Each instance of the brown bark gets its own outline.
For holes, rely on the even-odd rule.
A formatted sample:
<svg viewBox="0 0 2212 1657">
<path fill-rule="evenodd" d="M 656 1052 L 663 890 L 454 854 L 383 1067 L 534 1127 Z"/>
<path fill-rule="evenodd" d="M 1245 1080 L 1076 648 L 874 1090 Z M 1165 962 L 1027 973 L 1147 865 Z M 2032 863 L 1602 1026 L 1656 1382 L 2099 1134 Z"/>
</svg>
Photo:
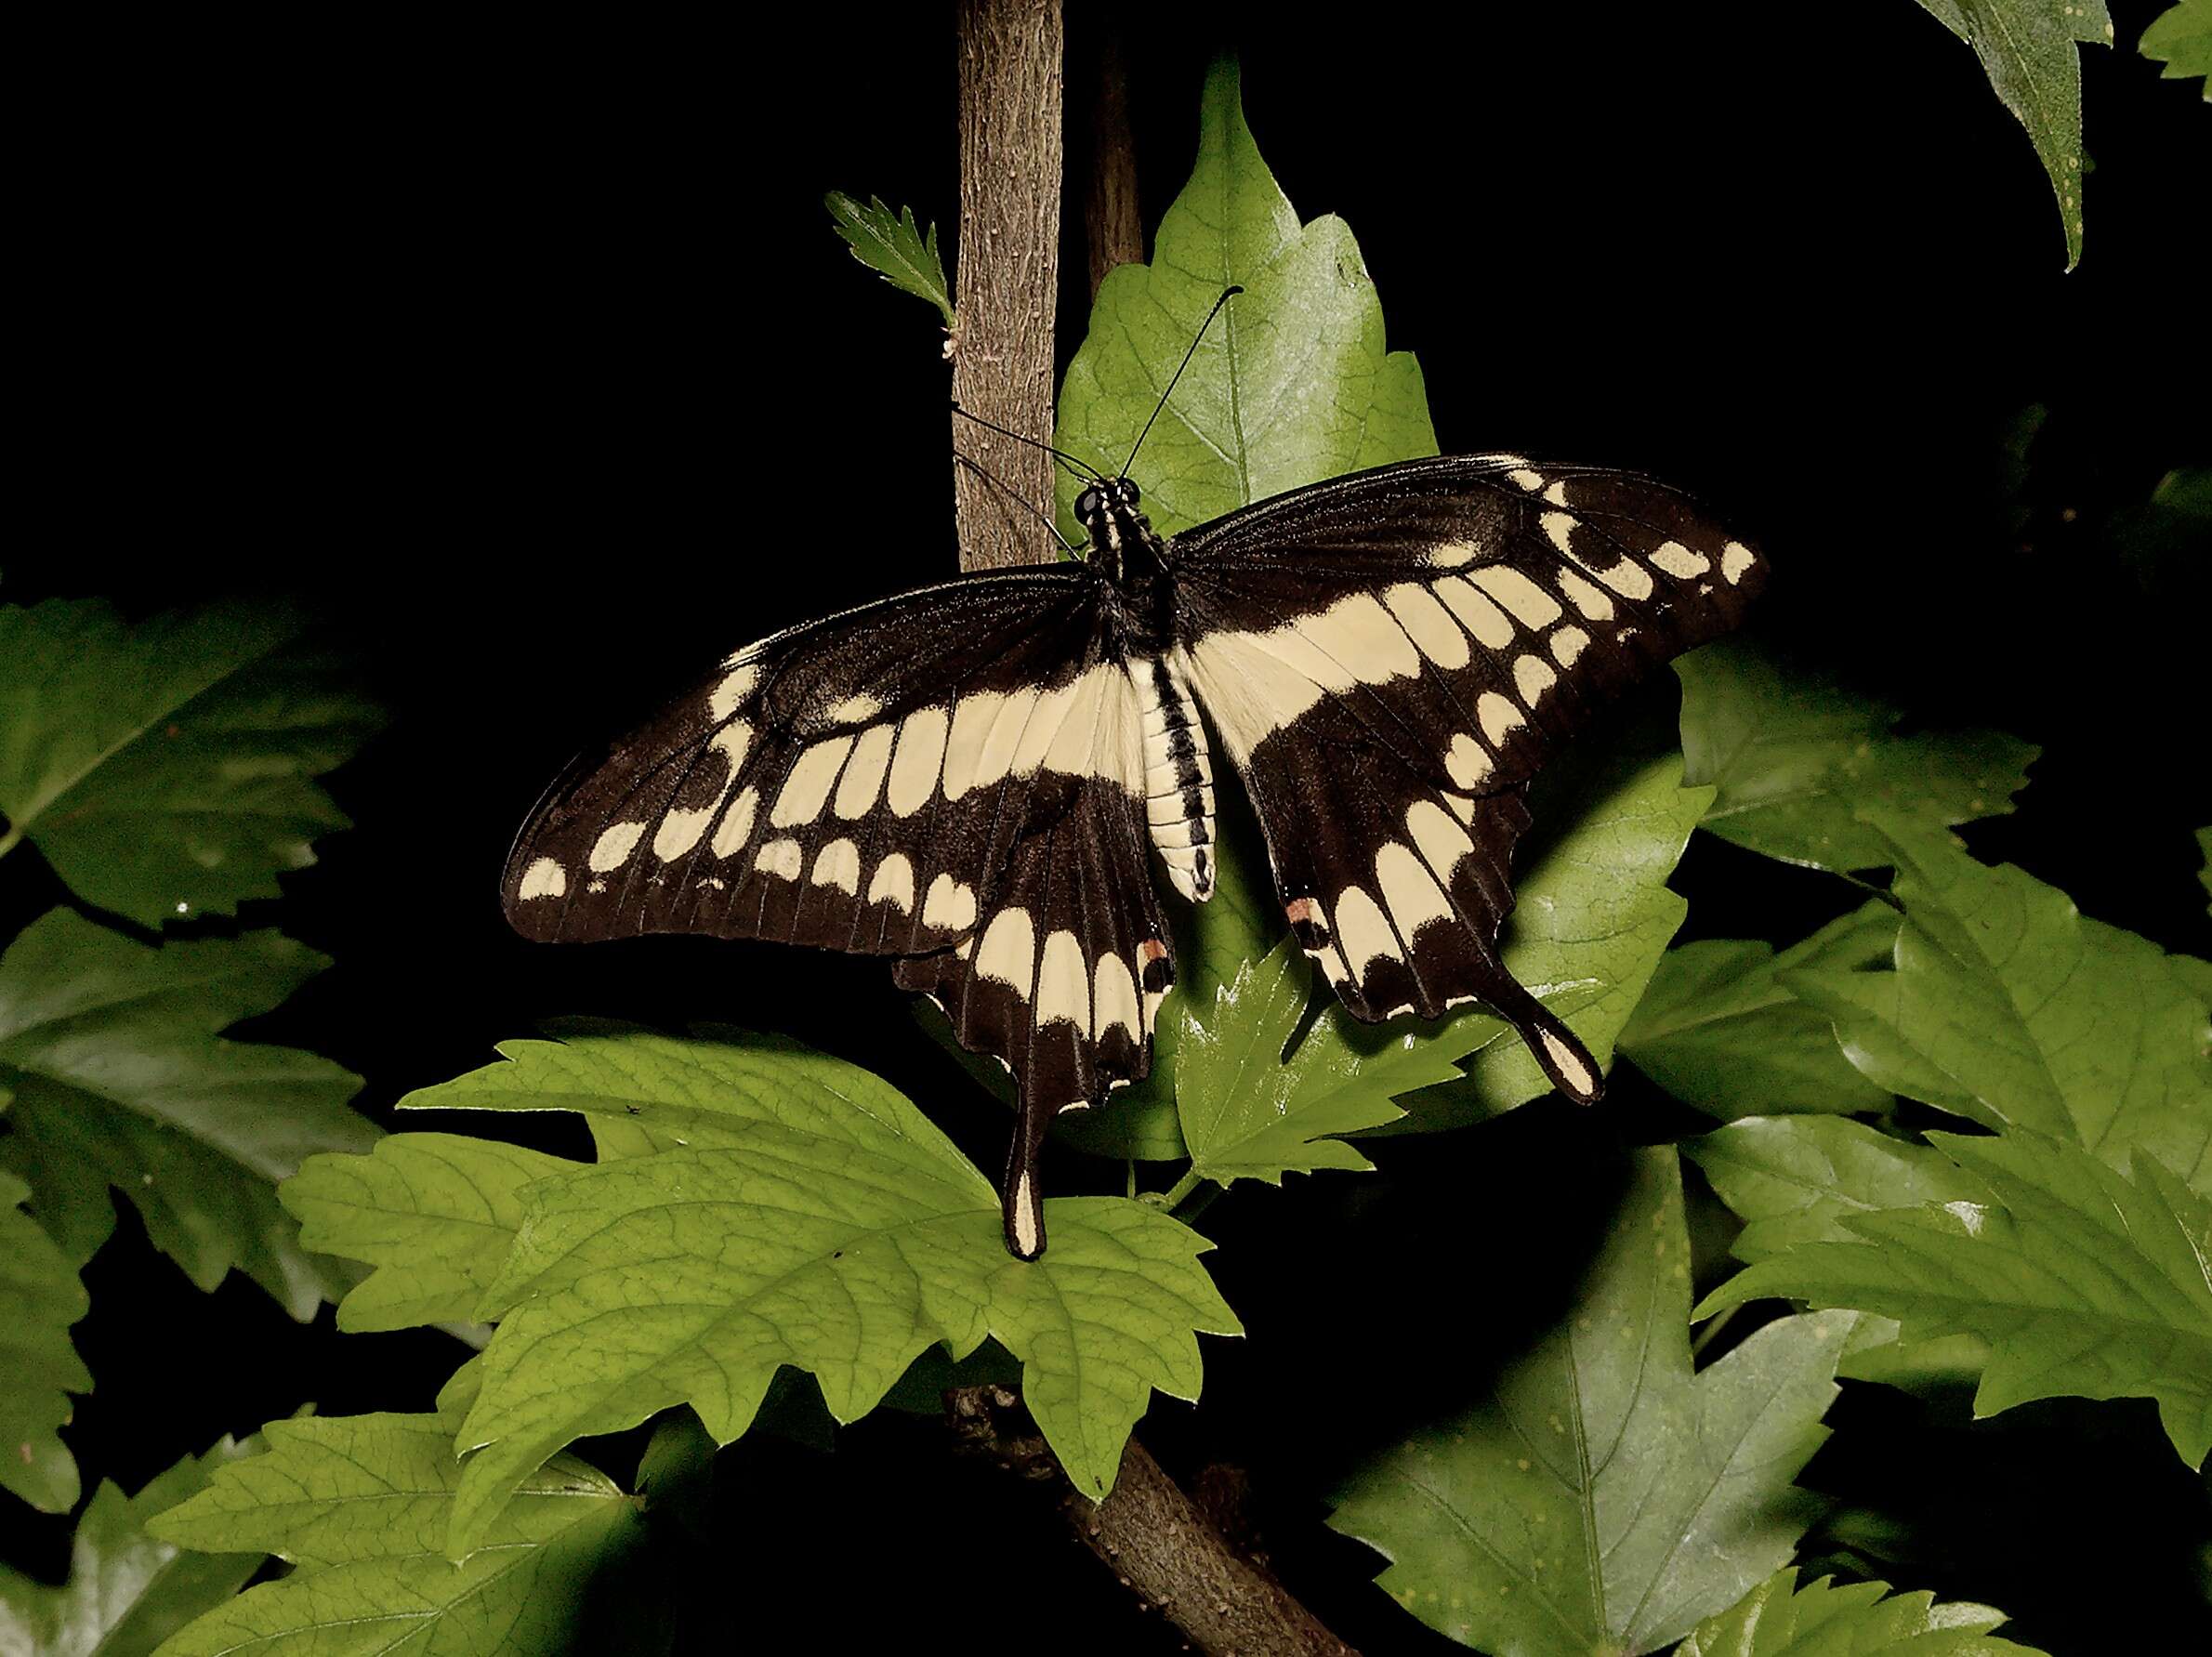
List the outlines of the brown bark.
<svg viewBox="0 0 2212 1657">
<path fill-rule="evenodd" d="M 994 1385 L 949 1390 L 946 1408 L 962 1448 L 1046 1489 L 1075 1536 L 1148 1605 L 1158 1609 L 1199 1651 L 1217 1657 L 1357 1657 L 1352 1649 L 1331 1634 L 1260 1565 L 1233 1549 L 1134 1438 L 1125 1450 L 1116 1483 L 1105 1501 L 1095 1505 L 1073 1489 L 1011 1388 Z"/>
<path fill-rule="evenodd" d="M 962 407 L 1011 430 L 1048 441 L 1052 435 L 1052 387 L 1062 143 L 1064 26 L 1060 0 L 959 0 L 956 9 L 960 185 L 953 397 Z M 956 524 L 964 569 L 990 568 L 1051 560 L 1050 534 L 1009 493 L 1049 513 L 1054 491 L 1049 455 L 952 414 L 954 446 L 975 466 L 954 466 Z M 998 478 L 1005 489 L 994 489 L 974 467 Z"/>
<path fill-rule="evenodd" d="M 1107 273 L 1119 264 L 1142 261 L 1143 250 L 1136 162 L 1128 99 L 1128 64 L 1120 7 L 1107 7 L 1091 13 L 1084 65 L 1087 85 L 1089 158 L 1085 206 L 1085 227 L 1089 295 L 1094 303 Z"/>
</svg>

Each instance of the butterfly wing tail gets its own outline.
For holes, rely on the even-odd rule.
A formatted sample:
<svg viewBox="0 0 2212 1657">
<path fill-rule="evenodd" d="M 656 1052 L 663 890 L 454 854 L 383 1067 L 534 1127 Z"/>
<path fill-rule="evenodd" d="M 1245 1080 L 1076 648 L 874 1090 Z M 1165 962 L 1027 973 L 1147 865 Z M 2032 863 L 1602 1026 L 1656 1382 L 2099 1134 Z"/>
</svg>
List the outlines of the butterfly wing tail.
<svg viewBox="0 0 2212 1657">
<path fill-rule="evenodd" d="M 1482 986 L 1480 998 L 1514 1027 L 1539 1066 L 1559 1091 L 1578 1104 L 1594 1104 L 1602 1097 L 1605 1080 L 1593 1055 L 1573 1032 L 1523 987 L 1501 970 L 1494 980 Z"/>
<path fill-rule="evenodd" d="M 1025 1085 L 1021 1090 L 1001 1188 L 1004 1233 L 1007 1249 L 1018 1259 L 1034 1260 L 1043 1254 L 1047 1243 L 1039 1162 L 1055 1107 Z"/>
</svg>

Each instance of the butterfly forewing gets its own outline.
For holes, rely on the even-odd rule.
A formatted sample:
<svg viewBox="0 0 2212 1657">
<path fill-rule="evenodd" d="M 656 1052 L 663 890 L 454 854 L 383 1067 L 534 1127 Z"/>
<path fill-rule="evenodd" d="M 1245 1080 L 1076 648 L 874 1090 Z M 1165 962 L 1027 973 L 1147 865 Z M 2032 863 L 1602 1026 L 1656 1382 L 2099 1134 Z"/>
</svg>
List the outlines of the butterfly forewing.
<svg viewBox="0 0 2212 1657">
<path fill-rule="evenodd" d="M 572 941 L 676 930 L 802 942 L 860 953 L 904 954 L 952 944 L 974 927 L 1009 851 L 1037 811 L 1059 809 L 1051 780 L 1094 761 L 1068 728 L 1078 663 L 1093 648 L 1099 624 L 1095 585 L 1073 568 L 958 581 L 802 626 L 734 653 L 652 722 L 575 763 L 534 810 L 510 855 L 504 888 L 507 915 L 529 937 Z"/>
<path fill-rule="evenodd" d="M 1677 653 L 1733 626 L 1765 572 L 1758 555 L 1715 526 L 1677 492 L 1631 475 L 1493 456 L 1415 462 L 1324 483 L 1233 514 L 1174 540 L 1179 647 L 1192 682 L 1243 775 L 1262 822 L 1287 920 L 1351 1012 L 1371 1019 L 1482 1000 L 1516 1022 L 1555 1083 L 1577 1098 L 1594 1098 L 1601 1084 L 1588 1052 L 1503 969 L 1495 939 L 1511 904 L 1509 854 L 1528 821 L 1521 794 L 1543 760 L 1615 692 Z"/>
</svg>

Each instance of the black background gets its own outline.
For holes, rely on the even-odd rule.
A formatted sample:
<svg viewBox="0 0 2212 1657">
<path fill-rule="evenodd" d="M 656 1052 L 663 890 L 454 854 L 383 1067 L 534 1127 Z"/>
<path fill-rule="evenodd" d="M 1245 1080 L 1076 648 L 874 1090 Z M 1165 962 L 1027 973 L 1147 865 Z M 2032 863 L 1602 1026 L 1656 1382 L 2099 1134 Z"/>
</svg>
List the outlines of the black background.
<svg viewBox="0 0 2212 1657">
<path fill-rule="evenodd" d="M 821 8 L 703 28 L 656 20 L 144 21 L 68 39 L 22 67 L 41 103 L 16 257 L 40 295 L 19 326 L 36 373 L 8 597 L 99 593 L 137 612 L 248 588 L 305 598 L 357 644 L 394 723 L 330 784 L 357 824 L 248 922 L 282 925 L 337 964 L 253 1032 L 315 1046 L 364 1074 L 367 1111 L 489 1059 L 492 1043 L 564 1011 L 784 1029 L 886 1072 L 994 1167 L 1004 1119 L 921 1039 L 878 969 L 829 957 L 672 939 L 572 952 L 532 949 L 504 929 L 494 886 L 509 835 L 568 754 L 739 642 L 954 567 L 945 378 L 935 316 L 852 264 L 820 205 L 828 188 L 914 204 L 951 244 L 956 186 L 950 13 Z M 1442 445 L 1632 465 L 1696 489 L 1766 546 L 1777 572 L 1763 628 L 1934 723 L 1992 723 L 2045 744 L 2021 811 L 1968 837 L 2168 947 L 2212 953 L 2189 827 L 2205 822 L 2203 554 L 2144 581 L 2115 557 L 2106 525 L 2177 464 L 2206 460 L 2202 232 L 2212 112 L 2131 50 L 2155 6 L 2114 6 L 2121 49 L 2085 49 L 2087 243 L 2071 276 L 2047 179 L 1966 48 L 1907 0 L 1879 5 L 1481 7 L 1447 25 L 1422 9 L 1262 23 L 1124 7 L 1147 235 L 1189 171 L 1204 65 L 1233 46 L 1258 146 L 1303 217 L 1339 213 L 1358 235 L 1396 347 L 1418 352 Z M 1363 1585 L 1379 1560 L 1318 1528 L 1329 1480 L 1357 1451 L 1464 1397 L 1519 1329 L 1547 1320 L 1609 1211 L 1623 1144 L 1692 1126 L 1628 1076 L 1595 1113 L 1547 1102 L 1444 1140 L 1384 1144 L 1381 1174 L 1239 1190 L 1206 1214 L 1217 1274 L 1251 1338 L 1208 1344 L 1205 1413 L 1163 1401 L 1140 1430 L 1177 1472 L 1240 1466 L 1274 1559 L 1333 1627 L 1371 1650 L 1449 1650 Z M 757 1435 L 722 1459 L 714 1567 L 674 1584 L 697 1648 L 784 1619 L 836 1646 L 946 1636 L 974 1650 L 1173 1650 L 1178 1642 L 992 1475 L 950 1464 L 930 1421 L 884 1414 L 844 1432 L 835 1456 Z M 2038 1405 L 1971 1426 L 1963 1402 L 1849 1387 L 1806 1482 L 1914 1527 L 1888 1579 L 2002 1605 L 2054 1652 L 2102 1650 L 2095 1608 L 2123 1593 L 2141 1616 L 2202 1614 L 2212 1519 L 2142 1403 Z M 96 1309 L 76 1334 L 98 1381 L 67 1434 L 86 1474 L 135 1488 L 179 1454 L 313 1401 L 323 1413 L 425 1408 L 461 1351 L 441 1336 L 299 1330 L 247 1284 L 195 1295 L 129 1218 L 89 1273 Z M 1699 838 L 1679 875 L 1696 933 L 1794 937 L 1851 894 Z M 25 848 L 0 879 L 6 929 L 65 896 Z M 68 1526 L 20 1516 L 14 1557 L 58 1577 Z M 1060 360 L 1079 343 L 1086 296 L 1071 230 Z M 2028 404 L 2047 409 L 2022 477 L 2005 446 Z M 1058 1184 L 1107 1190 L 1120 1172 L 1060 1154 Z"/>
</svg>

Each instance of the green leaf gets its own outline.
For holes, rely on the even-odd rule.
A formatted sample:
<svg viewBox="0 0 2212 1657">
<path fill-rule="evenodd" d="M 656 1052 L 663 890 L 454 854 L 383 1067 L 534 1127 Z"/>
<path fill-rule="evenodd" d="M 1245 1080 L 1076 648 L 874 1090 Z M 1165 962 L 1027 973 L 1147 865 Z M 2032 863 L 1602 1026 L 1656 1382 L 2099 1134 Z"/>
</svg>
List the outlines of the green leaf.
<svg viewBox="0 0 2212 1657">
<path fill-rule="evenodd" d="M 2198 829 L 2195 833 L 2203 865 L 2199 872 L 2199 882 L 2206 889 L 2208 900 L 2212 900 L 2212 827 Z M 2207 902 L 2207 913 L 2212 914 L 2212 901 Z"/>
<path fill-rule="evenodd" d="M 1280 1184 L 1283 1174 L 1327 1168 L 1367 1172 L 1374 1164 L 1336 1136 L 1361 1132 L 1402 1117 L 1393 1095 L 1460 1076 L 1455 1059 L 1495 1035 L 1494 1021 L 1457 1019 L 1436 1031 L 1406 1029 L 1381 1045 L 1363 1040 L 1341 1007 L 1331 1002 L 1285 1058 L 1311 995 L 1310 967 L 1294 940 L 1287 938 L 1263 959 L 1247 964 L 1232 984 L 1219 988 L 1210 1024 L 1184 1012 L 1175 1090 L 1195 1175 L 1226 1186 L 1242 1177 Z"/>
<path fill-rule="evenodd" d="M 955 318 L 932 223 L 924 234 L 911 207 L 894 213 L 875 196 L 866 204 L 842 192 L 829 191 L 823 202 L 855 258 L 895 287 L 934 304 L 949 331 L 955 326 Z"/>
<path fill-rule="evenodd" d="M 1850 1216 L 1843 1220 L 1854 1242 L 1808 1242 L 1746 1268 L 1708 1297 L 1698 1315 L 1771 1294 L 1899 1319 L 1908 1341 L 1967 1334 L 1987 1341 L 1991 1352 L 1974 1403 L 1978 1416 L 2052 1396 L 2153 1397 L 2170 1439 L 2193 1467 L 2212 1450 L 2212 1205 L 2151 1156 L 2137 1156 L 2131 1177 L 2072 1146 L 2023 1132 L 1992 1137 L 1930 1136 L 1937 1147 L 1982 1187 L 1980 1200 Z"/>
<path fill-rule="evenodd" d="M 1208 312 L 1230 284 L 1244 287 L 1209 328 L 1144 445 L 1141 468 L 1148 514 L 1162 533 L 1173 533 L 1254 501 L 1354 469 L 1437 453 L 1419 371 L 1410 353 L 1387 353 L 1381 309 L 1353 235 L 1339 218 L 1326 217 L 1303 226 L 1259 155 L 1244 116 L 1236 64 L 1222 60 L 1209 72 L 1202 97 L 1198 154 L 1192 178 L 1163 217 L 1151 265 L 1125 264 L 1109 274 L 1097 294 L 1088 332 L 1061 387 L 1056 442 L 1111 476 L 1119 471 Z M 1072 510 L 1075 483 L 1062 478 L 1059 498 L 1063 531 L 1080 533 Z"/>
<path fill-rule="evenodd" d="M 289 1047 L 219 1040 L 214 1032 L 276 1006 L 328 962 L 273 931 L 152 948 L 62 910 L 34 921 L 0 957 L 0 1083 L 14 1091 L 0 1161 L 29 1181 L 41 1222 L 74 1262 L 86 1262 L 113 1228 L 111 1185 L 132 1199 L 155 1245 L 177 1261 L 198 1288 L 212 1291 L 230 1269 L 242 1269 L 303 1321 L 324 1297 L 336 1299 L 348 1281 L 302 1248 L 271 1188 L 318 1150 L 366 1150 L 378 1138 L 375 1127 L 346 1106 L 360 1079 L 323 1058 Z"/>
<path fill-rule="evenodd" d="M 2139 41 L 2139 51 L 2147 58 L 2165 63 L 2162 78 L 2212 77 L 2212 0 L 2182 0 L 2159 15 L 2144 31 Z M 2212 102 L 2212 80 L 2207 80 L 2204 94 L 2206 100 Z"/>
<path fill-rule="evenodd" d="M 1892 1096 L 1860 1074 L 1844 1058 L 1829 1019 L 1796 999 L 1778 980 L 1778 973 L 1827 963 L 1849 970 L 1889 956 L 1899 922 L 1895 913 L 1877 901 L 1837 920 L 1779 955 L 1762 940 L 1706 940 L 1678 947 L 1664 955 L 1619 1042 L 1620 1052 L 1676 1098 L 1721 1119 L 1765 1113 L 1863 1111 L 1888 1109 Z"/>
<path fill-rule="evenodd" d="M 300 1221 L 302 1246 L 369 1263 L 379 1269 L 347 1294 L 336 1313 L 341 1331 L 376 1331 L 472 1319 L 476 1303 L 495 1279 L 524 1215 L 521 1189 L 535 1180 L 572 1171 L 583 1164 L 500 1141 L 434 1133 L 387 1136 L 369 1155 L 323 1155 L 311 1158 L 278 1191 L 284 1208 Z"/>
<path fill-rule="evenodd" d="M 1674 1657 L 2044 1657 L 2040 1651 L 1992 1636 L 2007 1616 L 1992 1608 L 1960 1600 L 1937 1604 L 1931 1593 L 1895 1593 L 1886 1583 L 1869 1582 L 1838 1585 L 1825 1575 L 1797 1589 L 1797 1570 L 1792 1566 L 1761 1584 L 1731 1610 L 1703 1622 Z"/>
<path fill-rule="evenodd" d="M 1701 1168 L 1722 1200 L 1745 1224 L 1731 1251 L 1742 1260 L 1757 1262 L 1807 1242 L 1852 1240 L 1844 1221 L 1854 1214 L 1978 1198 L 1982 1187 L 1938 1152 L 1847 1119 L 1807 1117 L 1746 1118 L 1684 1143 L 1681 1148 Z"/>
<path fill-rule="evenodd" d="M 89 1392 L 94 1382 L 71 1343 L 68 1330 L 89 1311 L 89 1298 L 72 1264 L 32 1218 L 19 1209 L 30 1189 L 11 1175 L 0 1172 L 0 1484 L 44 1512 L 63 1512 L 73 1506 L 81 1492 L 77 1465 L 55 1430 L 70 1420 L 72 1408 L 66 1394 Z"/>
<path fill-rule="evenodd" d="M 1710 797 L 1710 790 L 1683 785 L 1681 756 L 1670 747 L 1655 754 L 1638 731 L 1626 740 L 1577 744 L 1550 764 L 1530 804 L 1538 828 L 1523 847 L 1515 873 L 1516 907 L 1500 934 L 1504 965 L 1572 1027 L 1602 1067 L 1609 1063 L 1616 1042 L 1686 913 L 1686 903 L 1666 885 Z M 1472 1049 L 1465 1077 L 1403 1099 L 1410 1116 L 1381 1132 L 1427 1131 L 1488 1118 L 1550 1091 L 1548 1081 L 1510 1027 L 1471 1011 L 1438 1032 Z M 1333 1027 L 1369 1047 L 1402 1038 L 1407 1026 L 1394 1023 L 1358 1032 L 1342 1021 Z M 1489 1040 L 1469 1041 L 1487 1028 Z"/>
<path fill-rule="evenodd" d="M 148 1657 L 163 1640 L 200 1614 L 230 1599 L 265 1561 L 262 1551 L 193 1555 L 147 1533 L 147 1521 L 204 1488 L 217 1468 L 261 1449 L 258 1436 L 239 1443 L 227 1437 L 203 1456 L 187 1456 L 127 1498 L 114 1483 L 103 1481 L 78 1521 L 72 1545 L 70 1577 L 60 1586 L 48 1586 L 0 1564 L 0 1650 L 40 1653 L 40 1657 Z"/>
<path fill-rule="evenodd" d="M 1693 1375 L 1688 1341 L 1689 1250 L 1676 1156 L 1665 1146 L 1638 1151 L 1630 1191 L 1571 1309 L 1530 1350 L 1509 1362 L 1469 1413 L 1395 1446 L 1357 1471 L 1329 1522 L 1391 1558 L 1378 1582 L 1422 1622 L 1479 1650 L 1535 1656 L 1649 1652 L 1677 1639 L 1786 1561 L 1818 1505 L 1789 1483 L 1826 1435 L 1818 1421 L 1837 1391 L 1831 1376 L 1852 1320 L 1827 1314 L 1784 1318 L 1759 1330 L 1718 1362 Z"/>
<path fill-rule="evenodd" d="M 1098 1500 L 1111 1488 L 1128 1430 L 1154 1388 L 1194 1399 L 1202 1378 L 1196 1332 L 1239 1332 L 1196 1257 L 1210 1245 L 1155 1208 L 1125 1199 L 1052 1199 L 1047 1205 L 1051 1247 L 1038 1262 L 1013 1261 L 1001 1243 L 995 1190 L 912 1105 L 878 1078 L 788 1043 L 740 1045 L 630 1032 L 505 1045 L 510 1062 L 409 1097 L 404 1106 L 573 1109 L 681 1148 L 634 1155 L 531 1186 L 522 1229 L 503 1273 L 477 1309 L 505 1319 L 483 1356 L 481 1389 L 459 1438 L 468 1460 L 450 1538 L 456 1556 L 474 1546 L 517 1479 L 571 1439 L 628 1427 L 664 1407 L 691 1403 L 718 1443 L 745 1431 L 779 1363 L 810 1370 L 839 1422 L 864 1414 L 926 1348 L 941 1341 L 958 1359 L 991 1335 L 1023 1361 L 1024 1400 L 1076 1488 Z"/>
<path fill-rule="evenodd" d="M 1801 1242 L 1850 1240 L 1844 1220 L 1852 1214 L 1979 1196 L 1980 1189 L 1939 1153 L 1921 1145 L 1886 1136 L 1861 1124 L 1832 1117 L 1747 1118 L 1681 1146 L 1698 1164 L 1724 1203 L 1745 1224 L 1731 1251 L 1746 1262 L 1768 1258 Z M 1918 1390 L 1971 1384 L 1988 1359 L 1987 1345 L 1971 1336 L 1951 1336 L 1925 1342 L 1903 1342 L 1894 1320 L 1862 1316 L 1848 1343 L 1838 1374 Z"/>
<path fill-rule="evenodd" d="M 268 1453 L 221 1469 L 209 1488 L 151 1523 L 153 1535 L 196 1551 L 275 1553 L 299 1566 L 289 1577 L 257 1586 L 200 1618 L 162 1648 L 161 1657 L 213 1657 L 247 1649 L 274 1657 L 339 1657 L 400 1650 L 507 1657 L 583 1650 L 650 1650 L 665 1640 L 665 1615 L 651 1596 L 634 1596 L 619 1607 L 604 1602 L 644 1535 L 639 1505 L 597 1470 L 562 1455 L 532 1475 L 485 1534 L 482 1548 L 456 1567 L 441 1551 L 462 1470 L 453 1453 L 453 1419 L 442 1415 L 374 1414 L 270 1423 Z M 596 1626 L 602 1642 L 620 1627 L 622 1643 L 595 1643 L 587 1631 Z"/>
<path fill-rule="evenodd" d="M 2082 243 L 2080 67 L 2075 43 L 2109 45 L 2114 33 L 2102 0 L 1919 0 L 1922 7 L 1973 48 L 1995 92 L 2024 127 L 2059 198 L 2070 271 L 2079 262 Z"/>
<path fill-rule="evenodd" d="M 2021 1126 L 2088 1148 L 2118 1168 L 2147 1149 L 2199 1190 L 2212 1189 L 2212 1075 L 2204 1054 L 2205 1004 L 2158 948 L 2141 937 L 2082 917 L 2066 895 L 2009 866 L 1989 867 L 1966 855 L 1942 831 L 1886 816 L 1869 822 L 1898 871 L 1894 892 L 1906 910 L 1891 973 L 1810 967 L 1784 975 L 1787 989 L 1834 1019 L 1848 1058 L 1877 1085 L 1994 1127 Z"/>
<path fill-rule="evenodd" d="M 1824 677 L 1790 670 L 1742 639 L 1727 639 L 1688 653 L 1674 664 L 1683 687 L 1681 731 L 1689 782 L 1715 784 L 1719 792 L 1703 826 L 1734 843 L 1774 859 L 1840 872 L 1877 866 L 1887 856 L 1879 836 L 1853 818 L 1856 810 L 1873 806 L 1942 827 L 2010 811 L 2010 796 L 2025 784 L 2024 769 L 2039 753 L 2034 745 L 1998 732 L 1973 730 L 1900 737 L 1891 733 L 1903 710 L 1844 690 Z"/>
<path fill-rule="evenodd" d="M 262 606 L 223 605 L 127 624 L 103 600 L 52 600 L 32 607 L 0 606 L 0 853 L 27 835 L 71 888 L 90 901 L 152 928 L 182 916 L 234 913 L 242 900 L 280 895 L 275 875 L 312 863 L 312 840 L 349 823 L 311 778 L 345 760 L 382 720 L 377 709 L 353 690 L 338 659 L 302 641 L 299 619 Z"/>
</svg>

